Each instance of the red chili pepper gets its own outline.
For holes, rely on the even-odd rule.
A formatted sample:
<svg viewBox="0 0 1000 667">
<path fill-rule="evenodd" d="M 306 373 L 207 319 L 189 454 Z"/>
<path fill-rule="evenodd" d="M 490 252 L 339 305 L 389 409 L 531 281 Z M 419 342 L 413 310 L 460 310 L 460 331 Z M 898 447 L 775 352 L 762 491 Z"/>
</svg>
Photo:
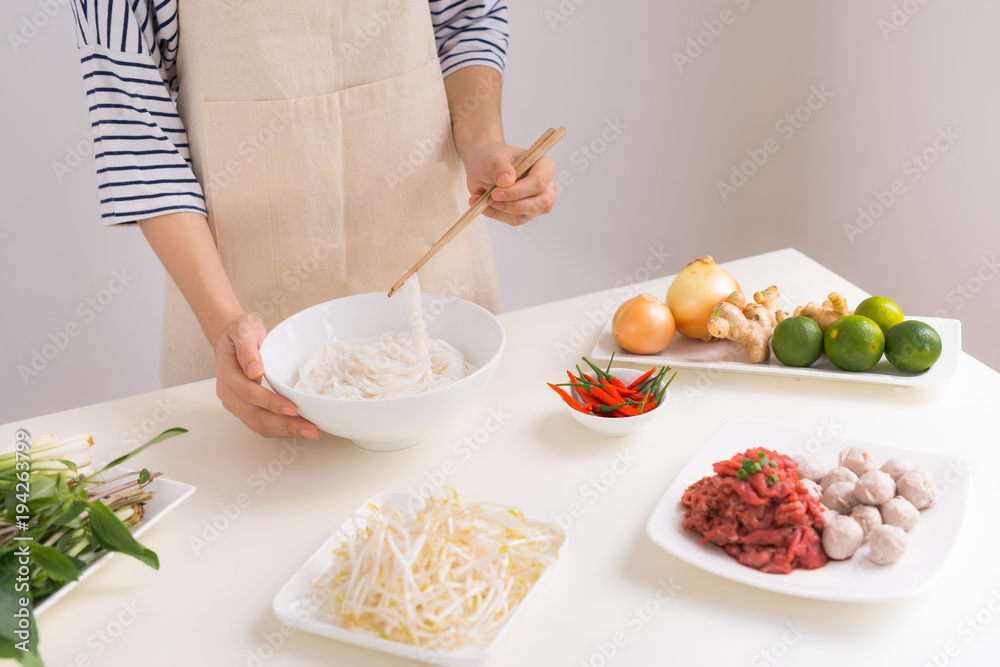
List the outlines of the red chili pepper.
<svg viewBox="0 0 1000 667">
<path fill-rule="evenodd" d="M 584 390 L 578 387 L 575 387 L 576 394 L 580 396 L 581 400 L 593 409 L 603 404 Z M 578 380 L 568 369 L 566 372 L 572 383 L 576 384 Z"/>
<path fill-rule="evenodd" d="M 656 369 L 655 366 L 645 373 L 630 384 L 629 383 L 628 388 L 633 390 L 637 387 L 652 375 Z"/>
<path fill-rule="evenodd" d="M 609 382 L 619 389 L 628 389 L 628 386 L 624 384 L 623 380 L 613 376 L 609 376 Z"/>
<path fill-rule="evenodd" d="M 625 401 L 620 400 L 616 400 L 605 391 L 595 384 L 589 391 L 590 395 L 598 399 L 605 405 L 617 405 Z"/>
<path fill-rule="evenodd" d="M 592 410 L 589 405 L 585 405 L 580 403 L 574 399 L 564 390 L 551 383 L 547 383 L 549 387 L 550 387 L 558 393 L 570 407 L 584 414 L 591 414 Z"/>
</svg>

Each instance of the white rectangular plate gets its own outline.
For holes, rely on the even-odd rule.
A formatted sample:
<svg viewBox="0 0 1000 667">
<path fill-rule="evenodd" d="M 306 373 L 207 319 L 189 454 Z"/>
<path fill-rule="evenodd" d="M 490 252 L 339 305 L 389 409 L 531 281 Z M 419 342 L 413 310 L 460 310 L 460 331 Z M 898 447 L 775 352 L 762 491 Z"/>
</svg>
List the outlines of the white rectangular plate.
<svg viewBox="0 0 1000 667">
<path fill-rule="evenodd" d="M 967 508 L 971 473 L 968 464 L 957 458 L 837 438 L 821 444 L 813 432 L 779 424 L 747 419 L 729 421 L 703 445 L 677 476 L 657 505 L 647 524 L 647 535 L 661 548 L 699 568 L 744 584 L 793 596 L 836 601 L 871 602 L 900 599 L 915 595 L 928 586 L 943 568 L 959 536 Z M 879 465 L 894 456 L 905 456 L 918 468 L 932 472 L 941 492 L 934 507 L 921 512 L 918 524 L 908 532 L 909 549 L 896 563 L 886 566 L 873 565 L 867 558 L 867 543 L 847 561 L 831 561 L 824 567 L 814 570 L 797 569 L 787 575 L 769 574 L 741 565 L 715 544 L 702 544 L 700 534 L 680 527 L 685 511 L 680 501 L 686 488 L 703 477 L 714 475 L 711 465 L 757 445 L 790 455 L 809 454 L 819 459 L 826 469 L 836 466 L 840 447 L 858 446 L 868 450 Z"/>
<path fill-rule="evenodd" d="M 744 348 L 737 343 L 725 340 L 707 343 L 677 333 L 669 346 L 661 352 L 653 355 L 639 355 L 628 353 L 619 346 L 612 335 L 610 320 L 599 336 L 591 355 L 594 360 L 609 360 L 613 351 L 616 360 L 652 365 L 668 365 L 675 368 L 712 369 L 744 373 L 794 378 L 828 380 L 907 387 L 945 384 L 953 380 L 957 373 L 961 348 L 961 322 L 955 319 L 915 317 L 906 317 L 910 319 L 926 322 L 938 332 L 942 342 L 942 355 L 930 369 L 921 373 L 908 373 L 897 370 L 883 357 L 875 367 L 865 372 L 840 371 L 824 354 L 811 367 L 790 367 L 783 364 L 772 354 L 766 362 L 756 364 L 751 362 Z"/>
<path fill-rule="evenodd" d="M 491 655 L 551 571 L 551 565 L 545 569 L 519 605 L 515 608 L 499 633 L 489 644 L 462 647 L 447 651 L 436 651 L 378 637 L 360 631 L 350 630 L 321 619 L 311 611 L 305 601 L 311 592 L 313 583 L 334 563 L 334 551 L 343 541 L 345 536 L 364 525 L 364 518 L 373 515 L 372 507 L 381 508 L 389 500 L 403 507 L 410 494 L 402 492 L 382 492 L 371 497 L 327 539 L 280 590 L 274 598 L 273 609 L 278 618 L 290 626 L 347 643 L 415 660 L 452 667 L 458 667 L 481 663 Z M 556 526 L 545 523 L 560 539 L 559 550 L 565 545 L 565 532 Z"/>
<path fill-rule="evenodd" d="M 197 487 L 160 476 L 150 482 L 146 488 L 155 492 L 152 499 L 145 503 L 143 519 L 130 529 L 134 537 L 138 538 L 193 493 Z M 78 580 L 65 585 L 34 608 L 36 617 L 42 614 L 81 582 L 107 563 L 114 553 L 105 553 L 93 561 L 82 571 Z M 116 467 L 104 474 L 110 476 L 131 472 L 128 468 Z M 104 463 L 93 461 L 94 469 L 99 469 Z"/>
</svg>

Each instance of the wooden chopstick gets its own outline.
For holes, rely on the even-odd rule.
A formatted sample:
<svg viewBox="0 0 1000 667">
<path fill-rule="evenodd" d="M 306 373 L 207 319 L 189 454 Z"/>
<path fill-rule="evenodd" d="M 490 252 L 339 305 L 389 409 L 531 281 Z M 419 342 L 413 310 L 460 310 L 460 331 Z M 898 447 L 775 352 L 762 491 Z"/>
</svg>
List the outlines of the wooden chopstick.
<svg viewBox="0 0 1000 667">
<path fill-rule="evenodd" d="M 393 285 L 388 294 L 389 298 L 400 289 L 407 279 L 419 270 L 439 251 L 487 208 L 493 201 L 492 195 L 497 186 L 492 186 L 477 200 L 441 238 L 398 282 Z M 566 134 L 566 127 L 561 127 L 557 130 L 550 128 L 525 152 L 514 162 L 515 180 L 519 180 L 548 150 Z"/>
</svg>

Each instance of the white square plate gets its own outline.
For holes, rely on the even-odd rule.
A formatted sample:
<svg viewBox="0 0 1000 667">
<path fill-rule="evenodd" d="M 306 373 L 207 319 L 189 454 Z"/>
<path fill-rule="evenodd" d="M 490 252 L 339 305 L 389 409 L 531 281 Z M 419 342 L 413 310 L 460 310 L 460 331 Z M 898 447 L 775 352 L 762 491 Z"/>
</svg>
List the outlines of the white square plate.
<svg viewBox="0 0 1000 667">
<path fill-rule="evenodd" d="M 354 630 L 349 630 L 322 619 L 309 609 L 306 598 L 310 595 L 313 583 L 334 563 L 334 551 L 344 540 L 346 535 L 365 525 L 364 520 L 390 500 L 398 506 L 405 507 L 410 494 L 402 492 L 382 492 L 371 497 L 327 539 L 280 590 L 274 598 L 273 609 L 280 620 L 292 627 L 347 643 L 415 660 L 452 667 L 458 667 L 481 663 L 491 655 L 551 571 L 551 565 L 546 568 L 524 598 L 512 612 L 501 630 L 489 644 L 468 646 L 445 651 L 433 650 L 386 639 Z M 549 527 L 560 540 L 557 549 L 561 550 L 565 543 L 565 532 L 555 525 L 532 522 Z"/>
<path fill-rule="evenodd" d="M 155 492 L 152 499 L 145 503 L 143 518 L 130 529 L 136 540 L 153 525 L 160 520 L 193 493 L 197 487 L 160 476 L 154 479 L 145 487 L 149 490 Z M 114 553 L 110 552 L 100 556 L 93 561 L 82 571 L 78 580 L 66 584 L 34 608 L 34 615 L 39 616 L 94 572 L 107 563 Z M 117 467 L 108 471 L 104 476 L 113 476 L 133 471 L 127 468 Z M 93 461 L 94 468 L 99 469 L 105 463 Z"/>
<path fill-rule="evenodd" d="M 837 438 L 821 444 L 813 432 L 779 424 L 747 419 L 729 421 L 704 444 L 680 472 L 658 503 L 647 523 L 647 535 L 661 548 L 699 568 L 744 584 L 794 596 L 837 601 L 870 602 L 892 600 L 913 596 L 928 586 L 943 568 L 959 536 L 968 505 L 971 472 L 967 463 L 956 458 Z M 918 524 L 908 532 L 909 548 L 900 560 L 888 566 L 876 566 L 867 559 L 867 543 L 851 558 L 845 561 L 831 561 L 824 567 L 814 570 L 797 569 L 787 575 L 769 574 L 741 565 L 715 544 L 702 544 L 700 534 L 680 527 L 685 513 L 680 501 L 686 488 L 703 477 L 714 475 L 712 464 L 754 446 L 763 446 L 788 455 L 810 454 L 818 458 L 827 469 L 836 466 L 840 447 L 858 446 L 868 450 L 879 465 L 894 456 L 906 456 L 916 467 L 933 473 L 940 496 L 934 507 L 921 512 Z"/>
<path fill-rule="evenodd" d="M 752 364 L 744 348 L 737 343 L 725 340 L 707 343 L 677 333 L 669 346 L 659 353 L 651 355 L 639 355 L 628 353 L 619 346 L 612 335 L 610 320 L 600 334 L 591 354 L 594 360 L 609 360 L 613 351 L 617 360 L 657 366 L 668 365 L 674 368 L 713 369 L 744 373 L 806 379 L 816 379 L 907 387 L 945 384 L 953 380 L 957 373 L 961 348 L 961 320 L 944 318 L 906 317 L 927 323 L 938 332 L 942 343 L 942 355 L 929 370 L 919 373 L 908 373 L 897 370 L 884 357 L 871 369 L 863 373 L 839 370 L 824 354 L 810 367 L 786 367 L 772 354 L 766 362 Z"/>
</svg>

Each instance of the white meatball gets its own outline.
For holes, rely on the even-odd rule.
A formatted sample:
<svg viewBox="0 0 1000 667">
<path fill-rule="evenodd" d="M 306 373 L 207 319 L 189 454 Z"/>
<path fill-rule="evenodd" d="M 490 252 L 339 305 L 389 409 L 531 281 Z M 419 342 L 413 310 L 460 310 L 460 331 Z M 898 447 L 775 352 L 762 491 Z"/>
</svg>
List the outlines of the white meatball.
<svg viewBox="0 0 1000 667">
<path fill-rule="evenodd" d="M 893 481 L 897 481 L 904 473 L 914 469 L 914 465 L 905 457 L 899 456 L 888 459 L 881 467 L 880 470 L 888 474 L 892 477 Z"/>
<path fill-rule="evenodd" d="M 859 478 L 856 474 L 847 468 L 843 467 L 835 467 L 825 474 L 821 480 L 821 486 L 825 489 L 833 484 L 840 482 L 849 482 L 853 484 L 857 482 Z"/>
<path fill-rule="evenodd" d="M 896 493 L 896 483 L 888 473 L 877 470 L 871 470 L 861 475 L 855 487 L 855 495 L 859 502 L 869 505 L 879 506 L 893 497 Z"/>
<path fill-rule="evenodd" d="M 864 533 L 864 539 L 868 539 L 872 530 L 883 523 L 883 520 L 879 509 L 870 505 L 858 505 L 853 508 L 850 515 L 853 518 L 862 526 Z"/>
<path fill-rule="evenodd" d="M 875 528 L 870 535 L 869 560 L 878 565 L 887 565 L 895 562 L 904 554 L 908 546 L 908 539 L 906 533 L 897 526 L 884 524 Z"/>
<path fill-rule="evenodd" d="M 822 496 L 822 488 L 818 483 L 810 479 L 802 479 L 800 482 L 812 496 L 818 500 L 821 500 Z"/>
<path fill-rule="evenodd" d="M 864 540 L 864 531 L 860 523 L 850 516 L 839 516 L 832 524 L 825 527 L 822 536 L 822 545 L 827 556 L 832 559 L 841 560 L 851 557 L 860 547 Z"/>
<path fill-rule="evenodd" d="M 896 496 L 885 503 L 881 506 L 880 510 L 882 518 L 882 523 L 898 527 L 905 531 L 909 530 L 919 522 L 919 510 L 909 501 L 901 496 Z"/>
<path fill-rule="evenodd" d="M 805 480 L 811 480 L 815 482 L 819 482 L 825 474 L 825 469 L 821 462 L 813 456 L 807 455 L 802 455 L 793 458 L 797 465 L 799 478 Z"/>
<path fill-rule="evenodd" d="M 854 506 L 858 504 L 854 490 L 855 484 L 850 482 L 838 482 L 825 488 L 821 500 L 823 505 L 842 514 L 849 514 Z"/>
<path fill-rule="evenodd" d="M 931 508 L 935 504 L 937 495 L 935 490 L 933 477 L 929 472 L 921 470 L 912 470 L 902 474 L 897 483 L 897 493 L 907 499 L 919 510 Z"/>
<path fill-rule="evenodd" d="M 838 462 L 839 466 L 847 468 L 859 476 L 870 470 L 877 469 L 877 465 L 868 451 L 858 447 L 851 447 L 849 448 L 841 449 Z"/>
</svg>

